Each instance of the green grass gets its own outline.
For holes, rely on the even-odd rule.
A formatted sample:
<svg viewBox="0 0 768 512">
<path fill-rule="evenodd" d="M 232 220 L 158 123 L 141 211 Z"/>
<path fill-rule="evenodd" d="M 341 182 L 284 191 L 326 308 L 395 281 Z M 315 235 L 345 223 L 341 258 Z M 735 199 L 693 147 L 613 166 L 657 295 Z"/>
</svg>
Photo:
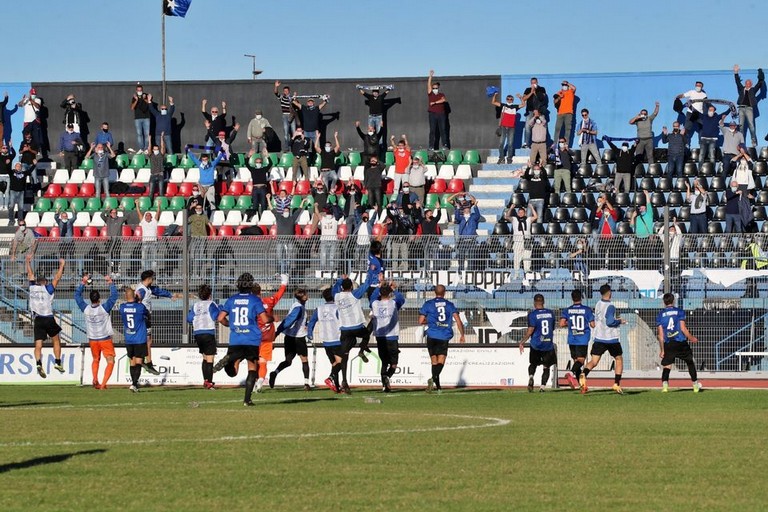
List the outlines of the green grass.
<svg viewBox="0 0 768 512">
<path fill-rule="evenodd" d="M 763 391 L 708 390 L 703 393 L 640 391 L 621 396 L 597 390 L 584 397 L 572 391 L 529 394 L 523 391 L 445 391 L 441 396 L 406 390 L 389 396 L 365 390 L 337 399 L 324 389 L 311 392 L 275 389 L 257 396 L 257 408 L 242 407 L 242 390 L 150 389 L 136 395 L 119 388 L 103 391 L 74 387 L 0 386 L 0 510 L 273 511 L 381 511 L 640 510 L 728 511 L 763 510 L 768 502 L 766 434 L 768 423 L 768 394 Z M 366 403 L 365 397 L 377 397 L 381 403 Z"/>
</svg>

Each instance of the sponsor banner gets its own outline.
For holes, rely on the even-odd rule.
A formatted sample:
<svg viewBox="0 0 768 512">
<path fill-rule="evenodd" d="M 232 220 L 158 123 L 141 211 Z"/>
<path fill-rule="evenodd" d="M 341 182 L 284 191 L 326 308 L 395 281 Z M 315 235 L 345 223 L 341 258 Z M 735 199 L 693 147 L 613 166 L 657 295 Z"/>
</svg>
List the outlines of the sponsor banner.
<svg viewBox="0 0 768 512">
<path fill-rule="evenodd" d="M 0 384 L 79 384 L 82 366 L 82 349 L 78 347 L 62 347 L 62 362 L 65 372 L 61 373 L 53 368 L 55 361 L 51 347 L 44 346 L 42 359 L 43 367 L 47 375 L 47 379 L 42 379 L 37 373 L 33 347 L 0 347 Z"/>
</svg>

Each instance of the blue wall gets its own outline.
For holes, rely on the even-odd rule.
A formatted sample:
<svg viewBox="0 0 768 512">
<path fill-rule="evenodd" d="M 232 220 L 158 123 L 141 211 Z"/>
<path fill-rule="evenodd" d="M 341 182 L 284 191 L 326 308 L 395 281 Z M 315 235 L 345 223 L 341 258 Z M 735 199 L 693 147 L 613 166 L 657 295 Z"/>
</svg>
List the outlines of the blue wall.
<svg viewBox="0 0 768 512">
<path fill-rule="evenodd" d="M 736 101 L 737 92 L 732 71 L 687 71 L 683 72 L 649 72 L 635 73 L 556 75 L 537 75 L 539 84 L 545 87 L 550 97 L 550 134 L 554 129 L 556 110 L 551 98 L 559 88 L 562 80 L 567 80 L 577 87 L 576 117 L 580 120 L 578 112 L 582 108 L 589 109 L 591 118 L 598 124 L 600 135 L 619 137 L 634 137 L 637 130 L 627 122 L 643 108 L 653 112 L 655 100 L 660 102 L 659 114 L 654 123 L 654 133 L 659 138 L 661 129 L 665 125 L 671 129 L 671 123 L 678 117 L 672 107 L 676 96 L 693 88 L 696 81 L 702 81 L 708 97 Z M 502 75 L 502 95 L 522 93 L 530 83 L 530 75 Z M 740 74 L 742 80 L 751 79 L 756 83 L 756 70 L 742 70 Z M 756 120 L 758 140 L 762 141 L 768 126 Z M 724 111 L 728 107 L 717 105 L 718 112 Z"/>
<path fill-rule="evenodd" d="M 30 83 L 0 83 L 0 96 L 7 92 L 9 96 L 7 108 L 9 111 L 13 111 L 17 104 L 21 99 L 24 94 L 28 94 L 31 86 Z M 14 147 L 18 150 L 19 143 L 22 139 L 23 119 L 23 110 L 20 106 L 17 111 L 11 116 L 11 128 L 12 130 L 11 137 Z"/>
</svg>

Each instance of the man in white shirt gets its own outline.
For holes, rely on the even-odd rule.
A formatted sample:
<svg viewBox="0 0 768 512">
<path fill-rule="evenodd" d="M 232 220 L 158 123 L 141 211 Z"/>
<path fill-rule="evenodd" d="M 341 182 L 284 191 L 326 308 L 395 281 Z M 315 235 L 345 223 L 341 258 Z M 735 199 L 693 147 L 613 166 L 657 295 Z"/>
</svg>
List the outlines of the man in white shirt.
<svg viewBox="0 0 768 512">
<path fill-rule="evenodd" d="M 141 256 L 143 269 L 154 269 L 157 258 L 158 220 L 161 212 L 160 203 L 158 203 L 158 209 L 154 215 L 150 212 L 142 212 L 140 208 L 140 202 L 136 198 L 135 203 L 137 213 L 140 219 L 139 227 L 142 229 L 142 243 Z"/>
<path fill-rule="evenodd" d="M 53 306 L 55 290 L 64 272 L 65 260 L 60 258 L 58 269 L 52 281 L 43 276 L 36 276 L 31 266 L 32 254 L 28 254 L 25 259 L 26 266 L 29 282 L 29 308 L 33 316 L 34 342 L 34 353 L 38 375 L 43 379 L 47 376 L 42 364 L 42 346 L 44 341 L 50 337 L 53 343 L 54 361 L 54 368 L 61 373 L 65 372 L 61 358 L 61 348 L 59 334 L 62 330 L 55 320 Z"/>
<path fill-rule="evenodd" d="M 699 117 L 705 115 L 705 101 L 697 101 L 707 99 L 707 94 L 703 88 L 703 82 L 697 81 L 695 84 L 695 88 L 677 96 L 677 99 L 687 99 L 691 101 L 691 106 L 687 109 L 685 122 L 684 126 L 685 132 L 688 136 L 688 144 L 692 138 L 693 131 L 698 131 L 700 126 L 697 121 Z"/>
<path fill-rule="evenodd" d="M 330 208 L 327 207 L 320 222 L 321 235 L 320 248 L 320 269 L 323 271 L 333 271 L 337 253 L 337 238 L 338 222 L 334 217 Z"/>
</svg>

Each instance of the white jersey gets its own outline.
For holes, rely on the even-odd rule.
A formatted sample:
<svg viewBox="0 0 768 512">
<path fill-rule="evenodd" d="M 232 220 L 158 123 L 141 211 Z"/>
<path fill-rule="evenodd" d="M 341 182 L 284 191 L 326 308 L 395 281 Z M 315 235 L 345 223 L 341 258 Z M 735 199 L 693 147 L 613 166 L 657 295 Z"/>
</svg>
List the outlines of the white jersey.
<svg viewBox="0 0 768 512">
<path fill-rule="evenodd" d="M 365 322 L 365 318 L 361 306 L 360 300 L 355 297 L 352 292 L 341 291 L 335 295 L 334 300 L 338 308 L 340 321 L 342 329 L 350 329 L 362 326 Z"/>
<path fill-rule="evenodd" d="M 87 335 L 89 340 L 102 340 L 111 338 L 113 335 L 113 330 L 110 313 L 106 311 L 102 304 L 95 305 L 89 304 L 83 312 L 85 317 Z"/>
<path fill-rule="evenodd" d="M 318 319 L 317 325 L 319 329 L 320 340 L 325 343 L 340 342 L 340 330 L 339 311 L 337 305 L 333 303 L 326 303 L 318 306 L 316 312 Z"/>
<path fill-rule="evenodd" d="M 377 300 L 372 303 L 371 307 L 371 311 L 375 320 L 374 336 L 378 337 L 384 337 L 388 339 L 398 339 L 399 335 L 399 310 L 395 301 L 391 300 Z"/>
<path fill-rule="evenodd" d="M 216 329 L 216 320 L 218 316 L 219 308 L 214 301 L 208 300 L 203 301 L 201 300 L 192 306 L 192 318 L 193 332 L 202 334 L 205 333 L 215 333 Z"/>
<path fill-rule="evenodd" d="M 52 284 L 42 285 L 38 285 L 34 282 L 30 282 L 29 295 L 29 308 L 35 316 L 44 317 L 53 317 L 53 303 L 55 290 Z"/>
<path fill-rule="evenodd" d="M 298 318 L 291 326 L 284 329 L 282 334 L 296 338 L 302 338 L 307 336 L 307 328 L 306 309 L 304 305 L 298 301 L 294 301 L 286 317 L 287 319 L 297 308 L 299 309 Z"/>
<path fill-rule="evenodd" d="M 615 308 L 610 301 L 600 300 L 596 305 L 594 309 L 595 322 L 594 335 L 594 340 L 598 342 L 607 343 L 619 343 L 620 323 L 615 317 Z"/>
</svg>

